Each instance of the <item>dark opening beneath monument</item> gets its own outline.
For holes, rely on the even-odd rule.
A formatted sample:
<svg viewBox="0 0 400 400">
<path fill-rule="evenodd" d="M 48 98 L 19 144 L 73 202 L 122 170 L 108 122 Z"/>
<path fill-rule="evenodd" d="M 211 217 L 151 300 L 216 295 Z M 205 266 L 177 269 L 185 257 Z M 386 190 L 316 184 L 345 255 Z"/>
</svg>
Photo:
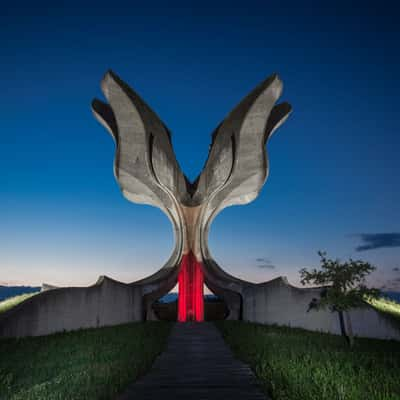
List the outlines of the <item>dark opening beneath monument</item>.
<svg viewBox="0 0 400 400">
<path fill-rule="evenodd" d="M 152 307 L 156 316 L 159 320 L 174 321 L 178 321 L 178 294 L 175 287 L 171 292 L 162 297 L 153 303 Z M 227 318 L 229 311 L 223 299 L 217 296 L 210 291 L 204 283 L 204 320 L 206 321 L 223 320 Z"/>
</svg>

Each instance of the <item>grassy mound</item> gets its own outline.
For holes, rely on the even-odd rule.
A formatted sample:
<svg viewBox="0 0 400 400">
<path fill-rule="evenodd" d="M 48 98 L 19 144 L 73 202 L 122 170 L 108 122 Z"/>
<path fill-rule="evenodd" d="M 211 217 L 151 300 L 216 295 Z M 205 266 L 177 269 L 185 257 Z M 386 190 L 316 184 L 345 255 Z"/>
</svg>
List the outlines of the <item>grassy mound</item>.
<svg viewBox="0 0 400 400">
<path fill-rule="evenodd" d="M 14 307 L 22 302 L 27 299 L 39 293 L 37 292 L 33 292 L 35 293 L 29 293 L 16 296 L 7 299 L 0 302 L 0 314 Z"/>
<path fill-rule="evenodd" d="M 138 376 L 148 369 L 156 356 L 164 347 L 171 325 L 165 322 L 148 322 L 144 323 L 134 323 L 112 327 L 84 330 L 41 337 L 18 339 L 0 339 L 0 400 L 19 400 L 94 399 L 110 399 Z"/>
<path fill-rule="evenodd" d="M 376 299 L 367 299 L 368 303 L 378 310 L 384 313 L 389 314 L 400 321 L 400 304 L 396 302 L 386 298 L 380 298 Z"/>
<path fill-rule="evenodd" d="M 232 321 L 225 321 L 216 323 L 235 353 L 249 364 L 258 376 L 273 400 L 400 400 L 400 342 L 365 339 L 356 339 L 354 347 L 350 349 L 342 337 L 333 335 L 311 332 L 299 329 L 268 326 Z"/>
</svg>

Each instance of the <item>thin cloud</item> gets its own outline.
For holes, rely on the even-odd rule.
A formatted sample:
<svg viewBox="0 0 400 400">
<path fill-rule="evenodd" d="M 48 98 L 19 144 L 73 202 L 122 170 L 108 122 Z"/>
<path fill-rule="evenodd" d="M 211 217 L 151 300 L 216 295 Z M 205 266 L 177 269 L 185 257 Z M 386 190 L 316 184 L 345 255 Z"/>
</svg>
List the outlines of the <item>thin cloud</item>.
<svg viewBox="0 0 400 400">
<path fill-rule="evenodd" d="M 386 285 L 385 289 L 389 290 L 393 290 L 397 291 L 400 290 L 400 278 L 396 278 L 391 280 L 390 280 L 386 283 L 385 287 Z"/>
<path fill-rule="evenodd" d="M 383 248 L 387 248 L 400 247 L 400 233 L 378 233 L 370 234 L 363 233 L 355 235 L 360 238 L 362 243 L 361 245 L 357 246 L 355 250 L 359 252 L 363 251 L 376 249 Z"/>
<path fill-rule="evenodd" d="M 275 265 L 271 264 L 261 264 L 257 265 L 258 268 L 263 269 L 275 269 L 276 267 Z"/>
<path fill-rule="evenodd" d="M 0 286 L 22 286 L 22 283 L 18 281 L 0 281 Z"/>
<path fill-rule="evenodd" d="M 257 263 L 259 263 L 256 266 L 261 269 L 275 269 L 276 267 L 269 259 L 264 257 L 259 257 L 261 258 L 256 258 Z"/>
</svg>

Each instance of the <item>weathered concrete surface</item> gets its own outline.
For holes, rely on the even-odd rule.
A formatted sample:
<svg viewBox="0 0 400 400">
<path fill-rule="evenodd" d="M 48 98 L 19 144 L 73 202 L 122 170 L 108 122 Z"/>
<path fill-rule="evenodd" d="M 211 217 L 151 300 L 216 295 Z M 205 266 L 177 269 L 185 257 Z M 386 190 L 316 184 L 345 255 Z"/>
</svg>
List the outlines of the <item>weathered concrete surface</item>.
<svg viewBox="0 0 400 400">
<path fill-rule="evenodd" d="M 159 298 L 165 291 L 169 291 L 176 285 L 176 274 L 177 268 L 172 268 L 173 272 L 165 277 L 160 271 L 147 278 L 128 284 L 122 283 L 102 275 L 95 284 L 89 287 L 57 287 L 43 283 L 41 293 L 29 298 L 17 306 L 0 315 L 0 337 L 17 337 L 46 335 L 58 332 L 75 330 L 83 328 L 93 328 L 137 321 L 150 320 L 155 318 L 151 305 L 154 300 Z"/>
<path fill-rule="evenodd" d="M 323 292 L 324 288 L 300 288 L 290 285 L 285 277 L 280 277 L 264 283 L 256 284 L 238 279 L 228 274 L 218 266 L 214 260 L 209 259 L 204 261 L 208 266 L 205 280 L 208 285 L 212 282 L 230 308 L 232 314 L 230 319 L 242 319 L 246 321 L 264 324 L 274 324 L 302 328 L 315 331 L 320 331 L 335 334 L 341 334 L 339 318 L 337 313 L 333 313 L 328 310 L 309 310 L 309 305 L 314 298 L 318 299 Z M 366 303 L 364 307 L 350 310 L 349 312 L 353 333 L 360 337 L 400 340 L 400 330 L 397 324 L 394 324 L 391 318 L 377 311 Z M 214 290 L 211 283 L 210 288 Z M 225 296 L 228 291 L 229 295 Z"/>
<path fill-rule="evenodd" d="M 166 263 L 177 265 L 177 259 L 192 250 L 200 262 L 207 249 L 207 232 L 212 219 L 225 207 L 235 204 L 244 204 L 253 200 L 258 194 L 266 180 L 268 173 L 268 163 L 265 144 L 275 130 L 285 121 L 291 110 L 290 104 L 284 103 L 274 106 L 282 92 L 282 82 L 275 74 L 262 82 L 233 109 L 214 132 L 209 156 L 203 171 L 194 182 L 190 182 L 181 171 L 173 151 L 169 131 L 157 116 L 132 89 L 110 70 L 105 76 L 102 82 L 102 91 L 110 104 L 94 99 L 92 107 L 95 116 L 111 134 L 116 143 L 116 151 L 114 163 L 114 172 L 123 193 L 130 201 L 148 204 L 158 207 L 169 217 L 174 227 L 176 242 L 173 258 L 174 262 Z"/>
<path fill-rule="evenodd" d="M 327 310 L 309 310 L 309 305 L 313 298 L 320 298 L 321 289 L 298 288 L 290 285 L 285 278 L 278 278 L 263 284 L 251 285 L 243 288 L 243 320 L 265 324 L 276 324 L 302 328 L 315 331 L 327 332 L 340 335 L 341 331 L 338 313 Z M 363 337 L 400 340 L 400 331 L 397 325 L 393 324 L 392 320 L 366 304 L 364 308 L 350 309 L 349 314 L 354 335 Z"/>
<path fill-rule="evenodd" d="M 215 326 L 211 323 L 176 323 L 169 338 L 166 350 L 157 358 L 150 372 L 131 385 L 117 400 L 123 400 L 186 399 L 194 400 L 203 399 L 256 400 L 266 399 L 259 386 L 253 373 L 249 367 L 235 358 Z"/>
<path fill-rule="evenodd" d="M 24 302 L 10 310 L 0 315 L 0 337 L 16 337 L 45 335 L 66 330 L 66 331 L 112 325 L 141 320 L 143 318 L 141 305 L 142 299 L 142 290 L 140 286 L 126 285 L 103 276 L 95 285 L 85 288 L 76 287 L 51 289 L 42 292 L 28 299 Z"/>
</svg>

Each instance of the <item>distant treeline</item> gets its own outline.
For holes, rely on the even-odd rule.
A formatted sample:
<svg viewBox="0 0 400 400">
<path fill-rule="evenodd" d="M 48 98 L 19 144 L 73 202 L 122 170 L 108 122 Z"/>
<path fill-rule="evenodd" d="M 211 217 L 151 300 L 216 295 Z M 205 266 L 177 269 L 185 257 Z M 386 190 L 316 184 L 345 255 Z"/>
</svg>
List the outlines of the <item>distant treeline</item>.
<svg viewBox="0 0 400 400">
<path fill-rule="evenodd" d="M 400 304 L 400 292 L 388 291 L 386 292 L 382 292 L 383 296 L 384 297 L 396 302 Z"/>
<path fill-rule="evenodd" d="M 22 286 L 1 286 L 0 284 L 0 301 L 2 301 L 8 298 L 9 298 L 23 294 L 30 293 L 32 293 L 40 291 L 41 289 L 40 287 Z"/>
</svg>

